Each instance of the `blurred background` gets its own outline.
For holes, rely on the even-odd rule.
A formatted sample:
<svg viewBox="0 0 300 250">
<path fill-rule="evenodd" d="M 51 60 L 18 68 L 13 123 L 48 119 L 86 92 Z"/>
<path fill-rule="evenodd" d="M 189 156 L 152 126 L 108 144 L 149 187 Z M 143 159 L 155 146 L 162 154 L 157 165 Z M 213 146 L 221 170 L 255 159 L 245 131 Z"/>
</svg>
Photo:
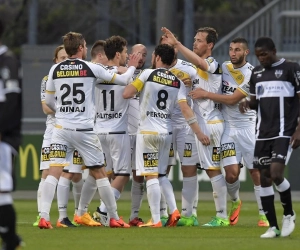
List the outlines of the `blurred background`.
<svg viewBox="0 0 300 250">
<path fill-rule="evenodd" d="M 150 66 L 150 56 L 161 35 L 161 27 L 166 26 L 177 35 L 182 43 L 191 49 L 195 32 L 199 27 L 210 26 L 215 28 L 219 35 L 219 40 L 214 49 L 213 56 L 221 63 L 228 59 L 228 49 L 230 41 L 240 35 L 249 41 L 250 54 L 247 60 L 254 65 L 259 64 L 253 53 L 253 46 L 256 39 L 261 36 L 271 36 L 275 43 L 278 55 L 294 61 L 300 62 L 300 0 L 58 0 L 0 0 L 0 17 L 5 21 L 6 31 L 1 42 L 10 47 L 19 58 L 22 64 L 24 92 L 23 119 L 23 128 L 24 140 L 20 157 L 21 164 L 20 169 L 20 178 L 28 178 L 35 180 L 40 178 L 38 169 L 40 149 L 46 118 L 41 109 L 40 96 L 40 84 L 43 77 L 47 75 L 52 64 L 54 48 L 62 43 L 61 36 L 70 31 L 82 33 L 85 37 L 89 50 L 94 42 L 99 39 L 105 39 L 113 35 L 123 36 L 128 42 L 128 48 L 137 43 L 142 43 L 148 47 L 148 57 L 147 66 Z"/>
</svg>

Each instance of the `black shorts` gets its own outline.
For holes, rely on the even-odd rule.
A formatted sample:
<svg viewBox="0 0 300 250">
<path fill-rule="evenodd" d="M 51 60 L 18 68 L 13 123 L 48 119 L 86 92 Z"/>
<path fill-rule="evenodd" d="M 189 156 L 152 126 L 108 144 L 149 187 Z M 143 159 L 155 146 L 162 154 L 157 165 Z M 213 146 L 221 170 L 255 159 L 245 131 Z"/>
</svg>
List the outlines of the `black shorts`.
<svg viewBox="0 0 300 250">
<path fill-rule="evenodd" d="M 290 141 L 290 138 L 276 138 L 278 139 L 264 140 L 260 140 L 256 141 L 254 152 L 254 168 L 266 168 L 270 167 L 270 164 L 274 162 L 285 164 L 286 159 Z"/>
</svg>

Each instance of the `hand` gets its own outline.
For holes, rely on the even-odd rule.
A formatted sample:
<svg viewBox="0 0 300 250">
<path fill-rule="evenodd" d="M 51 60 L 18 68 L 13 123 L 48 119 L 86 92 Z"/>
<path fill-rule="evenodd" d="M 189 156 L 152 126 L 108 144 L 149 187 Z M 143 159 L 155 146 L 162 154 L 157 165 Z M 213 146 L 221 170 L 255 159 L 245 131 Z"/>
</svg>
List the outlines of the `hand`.
<svg viewBox="0 0 300 250">
<path fill-rule="evenodd" d="M 210 141 L 209 137 L 204 134 L 201 132 L 200 132 L 196 134 L 198 140 L 205 146 L 206 146 L 210 145 Z"/>
<path fill-rule="evenodd" d="M 300 145 L 300 130 L 298 129 L 296 129 L 296 130 L 292 136 L 290 140 L 290 143 L 293 149 L 295 149 L 299 147 Z"/>
<path fill-rule="evenodd" d="M 138 66 L 140 59 L 141 61 L 142 56 L 143 55 L 139 52 L 131 54 L 129 56 L 128 66 L 131 67 L 129 66 L 134 66 L 136 68 Z"/>
<path fill-rule="evenodd" d="M 122 74 L 126 72 L 128 68 L 127 67 L 119 66 L 118 68 L 118 72 L 116 73 L 121 74 Z"/>
<path fill-rule="evenodd" d="M 161 30 L 164 34 L 163 36 L 163 40 L 167 42 L 170 45 L 176 46 L 178 42 L 178 41 L 175 37 L 173 33 L 168 29 L 166 27 L 162 27 Z"/>
<path fill-rule="evenodd" d="M 201 88 L 199 88 L 192 90 L 189 94 L 189 96 L 193 99 L 207 99 L 208 93 L 208 92 Z"/>
<path fill-rule="evenodd" d="M 239 104 L 239 110 L 241 113 L 245 113 L 246 112 L 250 109 L 249 106 L 249 101 L 245 99 L 243 99 Z"/>
</svg>

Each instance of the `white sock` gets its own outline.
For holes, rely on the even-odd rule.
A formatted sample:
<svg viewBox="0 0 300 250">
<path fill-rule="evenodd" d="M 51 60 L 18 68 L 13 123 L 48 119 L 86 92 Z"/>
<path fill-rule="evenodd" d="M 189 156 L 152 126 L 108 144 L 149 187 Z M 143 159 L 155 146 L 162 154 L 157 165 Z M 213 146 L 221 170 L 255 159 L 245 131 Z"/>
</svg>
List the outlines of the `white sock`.
<svg viewBox="0 0 300 250">
<path fill-rule="evenodd" d="M 284 178 L 283 182 L 279 185 L 277 186 L 275 185 L 276 190 L 279 192 L 283 192 L 290 188 L 290 184 L 288 180 L 285 178 Z"/>
<path fill-rule="evenodd" d="M 72 180 L 72 191 L 74 199 L 75 213 L 76 214 L 78 209 L 80 197 L 81 195 L 82 189 L 84 182 L 82 178 L 79 182 L 73 182 Z"/>
<path fill-rule="evenodd" d="M 238 179 L 237 181 L 231 184 L 226 182 L 227 189 L 228 193 L 231 198 L 232 201 L 236 201 L 239 200 L 239 196 L 240 182 Z"/>
<path fill-rule="evenodd" d="M 45 179 L 43 178 L 41 178 L 38 188 L 37 193 L 37 204 L 39 216 L 40 216 L 41 210 L 41 201 L 42 193 L 43 185 L 45 181 Z"/>
<path fill-rule="evenodd" d="M 147 191 L 147 195 L 148 201 L 150 208 L 152 219 L 154 224 L 158 223 L 160 220 L 160 204 L 161 192 L 159 183 L 158 179 L 151 179 L 146 182 Z"/>
<path fill-rule="evenodd" d="M 53 199 L 54 199 L 55 192 L 58 181 L 54 176 L 50 175 L 49 174 L 45 180 L 42 191 L 42 196 L 41 203 L 42 201 L 41 208 L 41 218 L 44 218 L 46 221 L 50 221 L 50 215 L 49 215 Z"/>
<path fill-rule="evenodd" d="M 169 180 L 166 176 L 164 176 L 158 178 L 161 190 L 166 200 L 167 204 L 169 208 L 169 213 L 172 214 L 177 208 L 176 201 L 173 189 L 173 187 Z"/>
<path fill-rule="evenodd" d="M 254 192 L 258 207 L 259 213 L 259 215 L 264 215 L 264 211 L 263 209 L 261 200 L 260 195 L 260 190 L 261 186 L 260 185 L 258 186 L 254 185 Z"/>
<path fill-rule="evenodd" d="M 117 213 L 117 207 L 115 198 L 112 190 L 111 185 L 108 179 L 109 178 L 103 178 L 101 179 L 97 179 L 96 181 L 98 189 L 99 194 L 101 198 L 105 204 L 107 209 L 107 212 L 110 218 L 114 218 L 119 221 L 119 217 Z"/>
<path fill-rule="evenodd" d="M 164 197 L 163 193 L 161 193 L 160 206 L 160 216 L 163 217 L 161 216 L 167 217 L 169 216 L 168 212 L 168 208 L 165 197 Z"/>
<path fill-rule="evenodd" d="M 77 215 L 80 216 L 87 212 L 88 208 L 88 207 L 94 196 L 97 189 L 96 182 L 95 178 L 93 176 L 89 175 L 88 176 L 83 185 L 81 194 L 78 207 Z"/>
<path fill-rule="evenodd" d="M 193 206 L 196 195 L 197 193 L 198 195 L 198 190 L 196 189 L 197 185 L 197 176 L 192 176 L 194 177 L 183 177 L 182 196 L 182 209 L 181 213 L 183 216 L 190 217 L 192 214 L 193 210 Z"/>
<path fill-rule="evenodd" d="M 227 218 L 227 192 L 226 183 L 223 175 L 221 174 L 219 175 L 214 177 L 210 179 L 211 181 L 213 191 L 213 195 L 216 209 L 216 216 L 224 219 Z"/>
<path fill-rule="evenodd" d="M 139 212 L 142 202 L 144 191 L 144 183 L 142 183 L 136 182 L 133 178 L 132 182 L 131 193 L 131 211 L 130 220 L 132 220 L 137 217 L 138 217 Z"/>
<path fill-rule="evenodd" d="M 100 203 L 99 210 L 104 213 L 107 213 L 107 209 L 102 199 L 101 198 Z"/>
<path fill-rule="evenodd" d="M 196 195 L 193 203 L 193 207 L 192 214 L 196 216 L 197 218 L 197 209 L 198 205 L 199 193 L 199 188 L 198 175 L 197 177 L 197 182 L 196 191 Z"/>
<path fill-rule="evenodd" d="M 68 179 L 64 177 L 60 177 L 58 182 L 57 189 L 57 202 L 59 214 L 59 221 L 63 220 L 62 219 L 67 217 L 67 206 L 69 198 L 70 186 L 71 180 Z"/>
</svg>

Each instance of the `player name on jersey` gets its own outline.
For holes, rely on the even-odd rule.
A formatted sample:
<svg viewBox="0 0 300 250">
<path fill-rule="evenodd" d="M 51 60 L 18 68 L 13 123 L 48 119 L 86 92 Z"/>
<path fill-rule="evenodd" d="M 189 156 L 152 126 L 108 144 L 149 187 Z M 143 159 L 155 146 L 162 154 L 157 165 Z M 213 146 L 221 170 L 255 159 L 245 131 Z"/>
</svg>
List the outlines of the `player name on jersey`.
<svg viewBox="0 0 300 250">
<path fill-rule="evenodd" d="M 105 119 L 111 119 L 122 118 L 123 114 L 121 113 L 112 113 L 114 114 L 110 113 L 97 113 L 96 116 L 96 118 Z"/>
<path fill-rule="evenodd" d="M 159 112 L 150 111 L 146 111 L 146 115 L 152 117 L 166 119 L 171 119 L 171 114 L 167 114 Z"/>
<path fill-rule="evenodd" d="M 59 111 L 62 112 L 85 112 L 85 107 L 82 107 L 81 109 L 78 107 L 62 106 L 64 107 L 60 107 Z"/>
</svg>

